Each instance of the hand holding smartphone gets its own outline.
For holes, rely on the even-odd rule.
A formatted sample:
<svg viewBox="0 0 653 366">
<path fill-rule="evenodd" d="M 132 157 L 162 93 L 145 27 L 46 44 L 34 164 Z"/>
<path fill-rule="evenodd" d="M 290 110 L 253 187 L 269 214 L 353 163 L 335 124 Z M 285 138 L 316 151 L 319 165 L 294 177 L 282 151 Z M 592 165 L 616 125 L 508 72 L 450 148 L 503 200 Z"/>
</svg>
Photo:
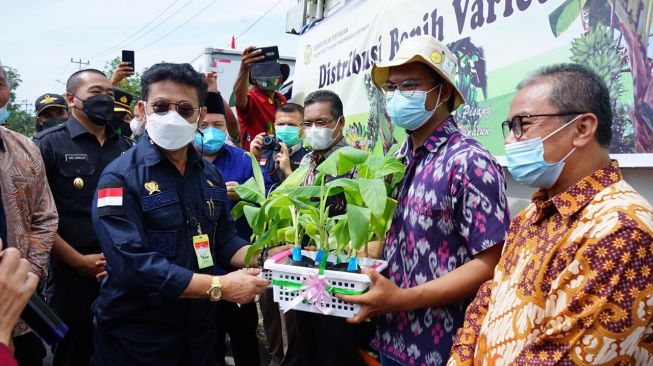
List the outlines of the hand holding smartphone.
<svg viewBox="0 0 653 366">
<path fill-rule="evenodd" d="M 122 62 L 128 62 L 131 68 L 135 70 L 135 52 L 130 50 L 122 50 Z"/>
</svg>

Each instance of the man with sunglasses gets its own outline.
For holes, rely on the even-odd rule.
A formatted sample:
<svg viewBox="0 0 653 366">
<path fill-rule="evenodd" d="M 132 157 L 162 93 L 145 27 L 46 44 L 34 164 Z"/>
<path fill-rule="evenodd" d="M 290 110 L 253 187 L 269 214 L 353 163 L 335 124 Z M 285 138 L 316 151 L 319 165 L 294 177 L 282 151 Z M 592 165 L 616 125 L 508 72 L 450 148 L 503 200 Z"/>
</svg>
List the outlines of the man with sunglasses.
<svg viewBox="0 0 653 366">
<path fill-rule="evenodd" d="M 95 318 L 95 351 L 93 359 L 95 365 L 184 365 L 215 366 L 217 362 L 215 353 L 216 335 L 214 319 L 216 307 L 214 302 L 222 300 L 242 304 L 250 302 L 267 287 L 268 281 L 258 277 L 259 270 L 240 270 L 224 274 L 218 269 L 230 267 L 242 268 L 248 247 L 247 242 L 238 236 L 233 221 L 227 211 L 227 191 L 223 176 L 216 167 L 202 158 L 192 145 L 198 125 L 206 116 L 206 109 L 202 107 L 207 94 L 206 79 L 188 64 L 161 63 L 151 66 L 141 78 L 142 100 L 135 106 L 145 118 L 146 132 L 135 147 L 111 163 L 102 174 L 94 201 L 93 223 L 106 257 L 107 277 L 103 281 L 99 297 L 93 307 Z"/>
<path fill-rule="evenodd" d="M 618 163 L 610 158 L 608 151 L 611 138 L 612 113 L 609 92 L 602 78 L 585 66 L 574 64 L 557 64 L 540 69 L 519 84 L 504 125 L 506 158 L 509 170 L 516 181 L 537 189 L 530 204 L 513 218 L 503 254 L 492 279 L 484 284 L 467 310 L 465 321 L 456 338 L 449 365 L 494 364 L 563 365 L 616 364 L 650 365 L 653 361 L 650 336 L 653 331 L 653 257 L 650 252 L 653 239 L 653 207 L 623 180 Z"/>
<path fill-rule="evenodd" d="M 462 134 L 451 113 L 465 100 L 454 84 L 457 62 L 450 50 L 430 35 L 404 39 L 394 60 L 375 64 L 372 69 L 372 80 L 385 93 L 386 111 L 394 124 L 407 130 L 406 141 L 396 154 L 407 166 L 405 177 L 392 194 L 399 203 L 385 243 L 383 256 L 389 263 L 385 277 L 374 271 L 367 271 L 373 282 L 372 290 L 358 297 L 342 296 L 344 300 L 362 304 L 361 311 L 349 321 L 360 323 L 371 316 L 385 314 L 377 319 L 377 337 L 372 343 L 381 354 L 381 365 L 402 365 L 417 364 L 440 365 L 446 363 L 456 329 L 462 325 L 465 308 L 481 284 L 492 277 L 493 269 L 499 258 L 509 219 L 504 180 L 501 168 L 486 148 L 475 140 Z"/>
<path fill-rule="evenodd" d="M 51 253 L 52 257 L 46 292 L 49 302 L 54 310 L 70 328 L 61 343 L 55 347 L 53 365 L 89 365 L 92 353 L 92 321 L 91 304 L 98 297 L 99 287 L 96 277 L 103 273 L 103 256 L 98 239 L 91 222 L 91 205 L 101 172 L 109 163 L 131 147 L 133 143 L 128 138 L 117 135 L 109 125 L 114 115 L 114 92 L 108 78 L 100 71 L 93 69 L 85 69 L 72 74 L 66 84 L 66 101 L 71 111 L 71 115 L 66 122 L 37 134 L 33 139 L 41 151 L 48 180 L 59 215 L 59 223 Z"/>
</svg>

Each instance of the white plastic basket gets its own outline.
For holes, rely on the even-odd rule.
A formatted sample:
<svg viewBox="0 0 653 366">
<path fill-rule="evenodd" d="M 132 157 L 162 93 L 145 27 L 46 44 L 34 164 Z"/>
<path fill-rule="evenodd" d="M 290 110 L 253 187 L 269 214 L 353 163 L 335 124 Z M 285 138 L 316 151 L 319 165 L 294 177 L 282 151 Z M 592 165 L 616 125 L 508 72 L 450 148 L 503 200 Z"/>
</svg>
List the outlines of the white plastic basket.
<svg viewBox="0 0 653 366">
<path fill-rule="evenodd" d="M 318 273 L 318 268 L 301 267 L 285 263 L 291 251 L 284 251 L 267 260 L 264 264 L 264 272 L 271 271 L 271 281 L 283 281 L 295 283 L 302 283 L 309 275 Z M 331 286 L 343 289 L 364 292 L 369 288 L 371 281 L 367 275 L 356 273 L 329 270 L 325 270 L 324 275 Z M 328 315 L 342 317 L 351 317 L 357 314 L 360 309 L 360 305 L 347 303 L 340 300 L 334 294 L 330 294 L 329 300 L 322 306 L 329 311 Z M 273 287 L 274 301 L 278 303 L 280 308 L 283 308 L 303 292 L 295 287 L 286 287 L 274 284 Z M 387 267 L 387 261 L 365 258 L 358 258 L 360 266 L 381 271 Z M 292 308 L 297 310 L 323 314 L 316 306 L 303 301 Z M 315 260 L 316 252 L 302 251 L 302 255 Z M 328 260 L 335 264 L 336 257 L 330 254 Z"/>
</svg>

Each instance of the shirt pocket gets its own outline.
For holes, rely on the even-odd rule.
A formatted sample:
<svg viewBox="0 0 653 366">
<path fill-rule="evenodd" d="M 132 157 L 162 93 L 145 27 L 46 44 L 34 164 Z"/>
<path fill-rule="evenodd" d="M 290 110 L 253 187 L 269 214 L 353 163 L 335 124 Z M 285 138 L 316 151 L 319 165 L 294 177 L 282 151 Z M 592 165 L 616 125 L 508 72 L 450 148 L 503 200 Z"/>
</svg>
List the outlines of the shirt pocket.
<svg viewBox="0 0 653 366">
<path fill-rule="evenodd" d="M 144 220 L 147 230 L 146 232 L 150 249 L 159 253 L 167 257 L 174 257 L 178 254 L 176 249 L 179 241 L 183 233 L 183 213 L 179 202 L 177 201 L 158 207 L 150 209 L 144 212 Z"/>
</svg>

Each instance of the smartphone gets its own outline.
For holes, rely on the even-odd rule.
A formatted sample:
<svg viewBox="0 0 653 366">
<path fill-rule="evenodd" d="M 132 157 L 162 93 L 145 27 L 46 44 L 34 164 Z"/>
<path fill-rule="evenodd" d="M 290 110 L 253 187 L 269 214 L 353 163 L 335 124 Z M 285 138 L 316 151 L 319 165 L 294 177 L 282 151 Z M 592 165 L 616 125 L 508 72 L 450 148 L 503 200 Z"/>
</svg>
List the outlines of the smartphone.
<svg viewBox="0 0 653 366">
<path fill-rule="evenodd" d="M 271 47 L 266 47 L 258 48 L 262 51 L 261 54 L 265 58 L 258 62 L 275 61 L 279 59 L 279 55 L 278 46 L 269 46 Z"/>
<path fill-rule="evenodd" d="M 122 62 L 129 62 L 131 67 L 135 70 L 135 55 L 134 51 L 126 50 L 122 50 Z"/>
</svg>

